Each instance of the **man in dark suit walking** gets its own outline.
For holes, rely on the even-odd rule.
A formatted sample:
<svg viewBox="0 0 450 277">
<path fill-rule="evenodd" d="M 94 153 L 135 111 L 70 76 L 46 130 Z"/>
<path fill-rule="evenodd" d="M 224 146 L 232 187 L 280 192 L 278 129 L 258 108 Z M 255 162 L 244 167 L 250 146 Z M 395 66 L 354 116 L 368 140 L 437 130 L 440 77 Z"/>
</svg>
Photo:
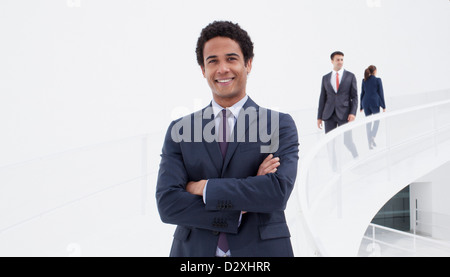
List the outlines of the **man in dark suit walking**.
<svg viewBox="0 0 450 277">
<path fill-rule="evenodd" d="M 204 28 L 197 43 L 197 60 L 211 89 L 213 98 L 210 105 L 199 111 L 171 123 L 166 135 L 162 152 L 156 191 L 158 209 L 163 222 L 177 225 L 170 254 L 172 256 L 293 256 L 289 230 L 285 218 L 284 211 L 296 179 L 298 158 L 298 136 L 295 124 L 291 116 L 259 107 L 246 93 L 247 75 L 251 72 L 253 55 L 253 45 L 247 33 L 237 24 L 217 20 Z"/>
<path fill-rule="evenodd" d="M 358 105 L 357 84 L 355 74 L 343 69 L 343 64 L 344 54 L 339 51 L 331 53 L 331 61 L 333 65 L 333 71 L 323 76 L 322 81 L 318 112 L 317 121 L 318 127 L 322 130 L 323 120 L 325 123 L 325 132 L 327 133 L 342 125 L 355 120 Z M 353 141 L 351 131 L 344 133 L 344 142 L 346 146 L 350 151 L 354 158 L 358 157 L 357 149 Z"/>
</svg>

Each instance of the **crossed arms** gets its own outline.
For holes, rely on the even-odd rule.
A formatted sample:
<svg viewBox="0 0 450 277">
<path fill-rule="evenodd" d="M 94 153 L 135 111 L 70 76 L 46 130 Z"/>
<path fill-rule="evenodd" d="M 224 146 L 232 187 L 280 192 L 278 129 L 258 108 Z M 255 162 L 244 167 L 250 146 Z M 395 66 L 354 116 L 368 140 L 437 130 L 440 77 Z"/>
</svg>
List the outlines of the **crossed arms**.
<svg viewBox="0 0 450 277">
<path fill-rule="evenodd" d="M 259 176 L 265 175 L 271 173 L 275 173 L 277 170 L 277 168 L 280 164 L 280 158 L 276 157 L 273 156 L 273 154 L 269 154 L 266 158 L 261 164 L 256 175 Z M 195 182 L 196 181 L 191 181 L 187 184 L 186 189 L 186 191 L 192 194 L 200 196 L 203 196 L 204 189 L 207 182 L 207 180 L 202 180 Z"/>
<path fill-rule="evenodd" d="M 156 193 L 158 208 L 162 221 L 166 223 L 199 228 L 212 229 L 224 232 L 236 233 L 241 211 L 268 213 L 285 209 L 289 197 L 294 185 L 297 172 L 298 154 L 298 136 L 294 121 L 289 115 L 284 114 L 280 119 L 279 148 L 275 153 L 266 157 L 257 170 L 245 178 L 209 178 L 205 176 L 204 180 L 190 180 L 184 162 L 188 157 L 184 157 L 187 153 L 182 151 L 180 144 L 173 141 L 170 136 L 170 130 L 174 123 L 169 126 L 169 131 L 166 137 L 162 153 Z M 228 223 L 226 227 L 211 227 L 211 223 L 218 217 L 226 219 Z M 202 197 L 204 184 L 208 178 L 206 205 Z M 226 203 L 226 205 L 221 205 L 217 203 Z"/>
</svg>

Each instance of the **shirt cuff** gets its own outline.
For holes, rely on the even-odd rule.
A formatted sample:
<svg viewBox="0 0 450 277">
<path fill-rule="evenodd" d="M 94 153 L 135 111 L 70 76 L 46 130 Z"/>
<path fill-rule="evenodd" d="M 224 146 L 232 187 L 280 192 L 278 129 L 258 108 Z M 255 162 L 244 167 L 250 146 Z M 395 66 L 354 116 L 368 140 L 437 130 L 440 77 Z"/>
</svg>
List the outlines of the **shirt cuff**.
<svg viewBox="0 0 450 277">
<path fill-rule="evenodd" d="M 206 203 L 206 190 L 208 182 L 208 181 L 207 179 L 203 190 L 203 201 L 205 205 Z"/>
</svg>

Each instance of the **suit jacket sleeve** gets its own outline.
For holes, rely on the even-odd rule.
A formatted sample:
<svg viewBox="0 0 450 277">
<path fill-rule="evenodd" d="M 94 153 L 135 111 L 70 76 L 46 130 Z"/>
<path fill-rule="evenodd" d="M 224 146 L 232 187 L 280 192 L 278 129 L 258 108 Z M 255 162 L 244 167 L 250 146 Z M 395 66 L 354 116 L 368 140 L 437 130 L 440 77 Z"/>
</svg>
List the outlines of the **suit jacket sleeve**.
<svg viewBox="0 0 450 277">
<path fill-rule="evenodd" d="M 281 211 L 285 209 L 288 199 L 293 189 L 297 173 L 298 157 L 298 136 L 295 124 L 290 115 L 280 113 L 279 148 L 273 155 L 280 158 L 280 165 L 275 173 L 268 174 L 261 176 L 253 176 L 238 179 L 234 178 L 228 178 L 212 179 L 208 180 L 206 207 L 209 210 L 216 210 L 224 206 L 217 203 L 227 203 L 226 207 L 233 210 L 253 212 L 269 213 L 275 211 Z"/>
<path fill-rule="evenodd" d="M 325 86 L 325 79 L 323 76 L 322 80 L 321 91 L 320 95 L 319 102 L 318 112 L 317 119 L 322 119 L 323 117 L 323 112 L 327 98 Z"/>
<path fill-rule="evenodd" d="M 381 100 L 381 104 L 380 102 L 382 108 L 384 109 L 386 108 L 384 94 L 382 82 L 380 78 L 378 80 L 379 88 L 378 92 Z"/>
<path fill-rule="evenodd" d="M 184 157 L 182 153 L 180 144 L 173 141 L 171 137 L 171 130 L 175 122 L 172 122 L 167 131 L 162 151 L 156 191 L 156 196 L 158 209 L 162 222 L 191 227 L 201 228 L 224 232 L 236 233 L 237 231 L 240 214 L 238 211 L 214 211 L 206 210 L 201 196 L 191 194 L 185 190 L 186 184 L 190 181 L 183 162 Z M 220 224 L 222 220 L 226 220 L 227 224 Z"/>
<path fill-rule="evenodd" d="M 365 93 L 365 88 L 364 79 L 362 82 L 361 94 L 360 99 L 360 110 L 363 110 L 363 100 Z"/>
<path fill-rule="evenodd" d="M 351 105 L 351 109 L 350 113 L 354 115 L 356 115 L 357 114 L 358 104 L 357 84 L 356 78 L 354 74 L 352 77 L 352 82 L 350 94 Z"/>
</svg>

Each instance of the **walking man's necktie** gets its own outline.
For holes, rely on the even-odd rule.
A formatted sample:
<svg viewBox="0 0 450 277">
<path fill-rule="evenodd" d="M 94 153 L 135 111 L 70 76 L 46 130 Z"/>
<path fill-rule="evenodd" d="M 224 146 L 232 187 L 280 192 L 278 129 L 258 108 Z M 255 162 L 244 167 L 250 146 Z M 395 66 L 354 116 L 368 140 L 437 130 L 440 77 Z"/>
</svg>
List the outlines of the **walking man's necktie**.
<svg viewBox="0 0 450 277">
<path fill-rule="evenodd" d="M 336 93 L 338 91 L 339 87 L 339 75 L 340 74 L 336 73 Z"/>
<path fill-rule="evenodd" d="M 226 109 L 222 109 L 222 118 L 221 122 L 219 126 L 219 144 L 223 159 L 224 160 L 226 159 L 225 158 L 228 146 L 228 140 L 230 131 L 229 128 L 228 122 L 227 113 Z M 219 249 L 226 253 L 229 249 L 226 233 L 221 232 L 219 235 L 218 245 Z"/>
</svg>

